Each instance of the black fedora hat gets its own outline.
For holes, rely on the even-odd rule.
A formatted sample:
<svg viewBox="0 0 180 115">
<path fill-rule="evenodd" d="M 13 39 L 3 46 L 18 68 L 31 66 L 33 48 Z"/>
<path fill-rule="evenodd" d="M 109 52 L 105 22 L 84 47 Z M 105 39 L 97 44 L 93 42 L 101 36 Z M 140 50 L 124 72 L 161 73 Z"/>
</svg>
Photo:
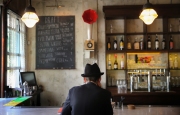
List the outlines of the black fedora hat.
<svg viewBox="0 0 180 115">
<path fill-rule="evenodd" d="M 100 72 L 100 69 L 96 63 L 92 64 L 94 65 L 88 64 L 86 64 L 84 72 L 85 73 L 80 75 L 83 77 L 96 77 L 104 74 L 104 72 Z"/>
</svg>

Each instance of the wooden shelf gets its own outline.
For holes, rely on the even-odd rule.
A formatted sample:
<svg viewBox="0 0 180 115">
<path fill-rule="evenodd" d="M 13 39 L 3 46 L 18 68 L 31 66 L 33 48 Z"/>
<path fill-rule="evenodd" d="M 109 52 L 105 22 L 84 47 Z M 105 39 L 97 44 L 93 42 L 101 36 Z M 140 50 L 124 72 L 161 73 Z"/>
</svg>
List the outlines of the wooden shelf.
<svg viewBox="0 0 180 115">
<path fill-rule="evenodd" d="M 103 6 L 103 11 L 105 15 L 105 18 L 106 20 L 111 19 L 125 19 L 123 18 L 130 19 L 139 19 L 139 15 L 142 10 L 143 6 L 144 5 L 113 5 L 111 6 Z M 156 10 L 158 14 L 158 18 L 166 17 L 171 18 L 179 18 L 180 10 L 180 4 L 153 4 L 153 8 L 156 9 Z"/>
<path fill-rule="evenodd" d="M 171 50 L 168 50 L 169 53 L 175 53 L 180 52 L 180 49 L 175 49 Z"/>
<path fill-rule="evenodd" d="M 178 69 L 173 69 L 169 68 L 169 70 L 180 70 L 180 68 Z"/>
<path fill-rule="evenodd" d="M 180 32 L 169 32 L 166 34 L 180 34 Z"/>
<path fill-rule="evenodd" d="M 105 60 L 108 60 L 108 54 L 113 54 L 117 53 L 119 55 L 124 55 L 125 61 L 125 69 L 111 70 L 106 69 L 106 73 L 109 74 L 113 73 L 113 75 L 117 75 L 118 80 L 120 76 L 125 76 L 125 79 L 129 79 L 127 71 L 132 69 L 127 69 L 128 65 L 127 60 L 130 56 L 128 58 L 129 53 L 138 53 L 141 55 L 145 55 L 142 53 L 166 53 L 161 55 L 166 56 L 166 63 L 165 68 L 161 68 L 166 70 L 165 74 L 168 74 L 169 72 L 174 70 L 179 72 L 180 68 L 178 69 L 170 69 L 169 66 L 169 55 L 174 53 L 178 53 L 179 56 L 180 52 L 180 44 L 179 46 L 180 41 L 179 36 L 180 36 L 180 32 L 175 29 L 171 32 L 169 32 L 169 23 L 170 25 L 173 21 L 173 24 L 178 23 L 171 18 L 180 18 L 180 4 L 156 4 L 158 5 L 153 5 L 158 14 L 158 19 L 154 24 L 150 25 L 146 25 L 142 22 L 139 22 L 142 20 L 137 20 L 140 13 L 143 7 L 142 5 L 123 5 L 103 6 L 103 10 L 106 24 L 109 25 L 110 23 L 114 24 L 113 27 L 116 33 L 106 33 L 105 36 L 105 43 L 107 43 L 109 36 L 111 44 L 111 48 L 113 48 L 113 44 L 114 36 L 119 36 L 123 36 L 124 40 L 124 50 L 108 50 L 105 51 Z M 107 88 L 112 94 L 114 100 L 116 101 L 120 100 L 121 96 L 125 96 L 125 104 L 131 104 L 129 103 L 138 104 L 180 104 L 179 98 L 180 94 L 180 87 L 178 88 L 172 88 L 171 92 L 135 92 L 131 93 L 131 92 L 120 94 L 117 91 L 117 87 L 115 86 L 108 86 L 108 78 L 106 78 L 107 80 L 106 84 Z M 136 38 L 143 38 L 144 45 L 144 49 L 142 50 L 127 49 L 127 45 L 129 39 L 131 43 L 131 47 L 132 47 L 134 42 L 135 42 Z M 169 49 L 169 42 L 171 34 L 173 37 L 174 43 L 175 43 L 173 51 Z M 159 41 L 160 42 L 159 46 L 160 50 L 155 50 L 155 36 L 157 33 Z M 147 41 L 148 36 L 150 36 L 152 44 L 152 49 L 150 50 L 147 49 Z M 162 38 L 166 38 L 166 48 L 168 49 L 162 50 L 161 49 L 161 44 Z M 118 48 L 119 49 L 119 45 L 120 37 L 117 40 Z M 119 65 L 121 60 L 119 57 L 118 61 Z M 155 70 L 152 68 L 147 68 L 150 70 Z M 108 26 L 105 30 L 109 30 Z M 105 48 L 106 46 L 108 44 L 105 44 Z M 114 61 L 113 59 L 110 61 Z M 119 19 L 120 21 L 116 20 Z M 130 58 L 133 59 L 133 57 Z M 131 19 L 133 20 L 128 20 Z"/>
<path fill-rule="evenodd" d="M 112 53 L 148 53 L 146 52 L 154 53 L 158 53 L 171 52 L 179 52 L 180 50 L 171 50 L 173 51 L 169 50 L 171 51 L 167 50 L 130 50 L 126 49 L 128 50 L 107 50 L 106 52 L 107 54 Z"/>
<path fill-rule="evenodd" d="M 156 35 L 157 34 L 158 35 L 162 35 L 166 33 L 162 32 L 147 32 L 147 35 Z"/>
<path fill-rule="evenodd" d="M 126 53 L 126 50 L 107 50 L 106 53 Z"/>
<path fill-rule="evenodd" d="M 107 69 L 107 71 L 116 71 L 123 70 L 123 71 L 128 69 L 116 69 L 118 70 L 112 69 Z"/>
<path fill-rule="evenodd" d="M 126 35 L 123 33 L 106 33 L 106 36 L 110 36 L 121 35 Z"/>
<path fill-rule="evenodd" d="M 130 33 L 126 32 L 128 33 L 125 33 L 125 35 L 145 35 L 147 33 L 142 32 Z"/>
</svg>

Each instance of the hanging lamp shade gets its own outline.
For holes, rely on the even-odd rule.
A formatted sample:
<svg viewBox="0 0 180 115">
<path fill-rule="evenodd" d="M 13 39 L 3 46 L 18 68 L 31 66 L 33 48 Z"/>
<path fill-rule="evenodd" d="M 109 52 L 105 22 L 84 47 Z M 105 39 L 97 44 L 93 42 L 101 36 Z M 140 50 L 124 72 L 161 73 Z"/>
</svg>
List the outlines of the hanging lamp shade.
<svg viewBox="0 0 180 115">
<path fill-rule="evenodd" d="M 27 27 L 32 28 L 39 20 L 39 19 L 37 15 L 34 7 L 32 7 L 31 2 L 31 0 L 30 0 L 30 4 L 25 10 L 25 12 L 21 19 L 25 24 Z"/>
<path fill-rule="evenodd" d="M 154 20 L 158 17 L 158 15 L 154 9 L 153 10 L 153 6 L 150 2 L 149 4 L 149 0 L 147 0 L 147 3 L 143 6 L 143 10 L 140 15 L 139 17 L 142 21 L 143 20 L 144 23 L 148 25 L 152 24 Z"/>
</svg>

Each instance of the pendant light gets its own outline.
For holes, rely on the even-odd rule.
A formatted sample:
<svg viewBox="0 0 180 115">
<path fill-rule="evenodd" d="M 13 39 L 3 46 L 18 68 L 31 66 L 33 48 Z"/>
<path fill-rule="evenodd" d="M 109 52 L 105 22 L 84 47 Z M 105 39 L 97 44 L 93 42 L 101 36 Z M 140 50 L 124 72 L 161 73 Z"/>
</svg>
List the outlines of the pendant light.
<svg viewBox="0 0 180 115">
<path fill-rule="evenodd" d="M 39 20 L 38 16 L 37 15 L 34 7 L 32 7 L 31 2 L 31 0 L 29 0 L 30 2 L 29 6 L 27 8 L 26 6 L 25 12 L 21 19 L 25 24 L 27 27 L 32 28 Z"/>
<path fill-rule="evenodd" d="M 143 6 L 143 10 L 140 15 L 139 18 L 144 21 L 144 23 L 148 25 L 152 24 L 154 20 L 158 17 L 158 15 L 154 9 L 153 10 L 153 6 L 150 2 L 149 4 L 149 0 L 146 1 L 148 2 L 144 5 Z"/>
</svg>

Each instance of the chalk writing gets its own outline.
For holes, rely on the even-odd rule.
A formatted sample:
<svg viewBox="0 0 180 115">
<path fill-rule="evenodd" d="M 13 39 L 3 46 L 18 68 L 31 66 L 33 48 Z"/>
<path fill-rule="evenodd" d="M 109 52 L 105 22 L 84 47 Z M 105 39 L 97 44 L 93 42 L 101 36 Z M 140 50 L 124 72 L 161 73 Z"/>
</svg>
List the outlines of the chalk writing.
<svg viewBox="0 0 180 115">
<path fill-rule="evenodd" d="M 75 67 L 75 17 L 73 16 L 39 16 L 40 20 L 36 25 L 36 69 L 74 69 Z"/>
</svg>

